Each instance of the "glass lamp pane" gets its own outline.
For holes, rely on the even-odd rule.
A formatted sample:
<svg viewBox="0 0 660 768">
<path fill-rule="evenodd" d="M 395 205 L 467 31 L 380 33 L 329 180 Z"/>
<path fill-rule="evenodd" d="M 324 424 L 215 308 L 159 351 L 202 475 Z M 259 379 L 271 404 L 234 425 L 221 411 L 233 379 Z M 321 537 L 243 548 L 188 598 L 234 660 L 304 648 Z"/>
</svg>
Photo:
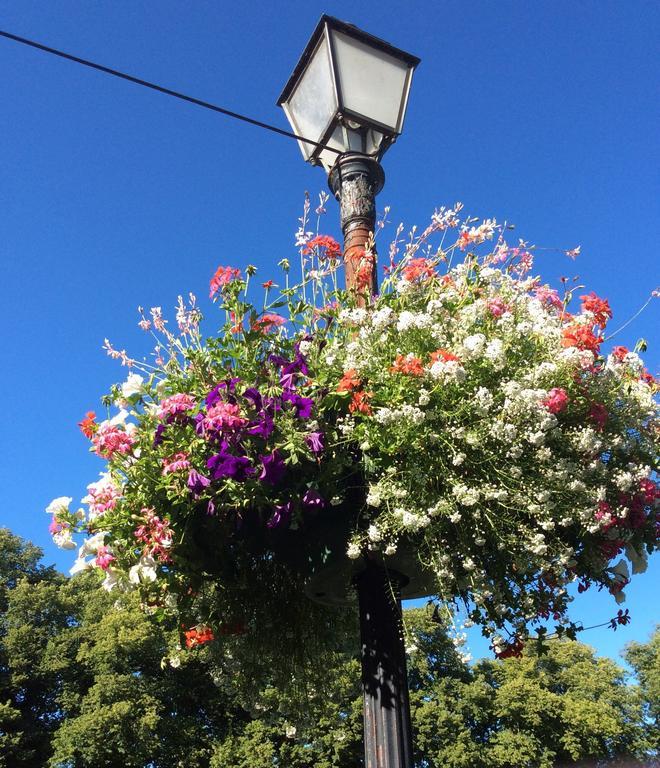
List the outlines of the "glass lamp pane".
<svg viewBox="0 0 660 768">
<path fill-rule="evenodd" d="M 332 73 L 326 38 L 324 37 L 311 58 L 295 89 L 284 106 L 288 117 L 294 130 L 297 134 L 316 141 L 320 141 L 337 109 Z M 300 142 L 303 154 L 307 160 L 316 147 Z"/>
<path fill-rule="evenodd" d="M 353 37 L 333 29 L 333 49 L 335 55 L 342 103 L 342 107 L 382 124 L 396 133 L 400 132 L 400 123 L 399 118 L 402 101 L 405 97 L 409 65 L 383 51 L 368 45 Z"/>
</svg>

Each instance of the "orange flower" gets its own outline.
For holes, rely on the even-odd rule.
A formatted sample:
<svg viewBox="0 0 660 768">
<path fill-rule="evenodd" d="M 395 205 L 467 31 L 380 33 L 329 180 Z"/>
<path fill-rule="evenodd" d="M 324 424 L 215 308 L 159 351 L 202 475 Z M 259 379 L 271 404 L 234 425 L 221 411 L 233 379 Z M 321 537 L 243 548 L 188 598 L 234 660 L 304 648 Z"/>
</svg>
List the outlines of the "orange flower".
<svg viewBox="0 0 660 768">
<path fill-rule="evenodd" d="M 355 369 L 350 369 L 345 372 L 337 387 L 337 391 L 341 392 L 345 391 L 350 392 L 360 387 L 361 381 Z"/>
<path fill-rule="evenodd" d="M 94 411 L 90 411 L 86 413 L 85 417 L 78 425 L 82 433 L 89 439 L 91 439 L 98 429 L 98 425 L 95 421 L 96 416 Z"/>
<path fill-rule="evenodd" d="M 396 373 L 401 373 L 414 376 L 420 376 L 424 375 L 424 371 L 422 361 L 421 359 L 412 355 L 407 355 L 399 354 L 396 358 L 394 364 L 390 369 L 391 372 Z"/>
<path fill-rule="evenodd" d="M 369 401 L 372 395 L 368 392 L 362 391 L 357 391 L 353 393 L 351 401 L 349 405 L 349 411 L 352 413 L 359 412 L 371 416 L 372 410 L 369 404 Z"/>
<path fill-rule="evenodd" d="M 430 354 L 431 365 L 441 359 L 443 362 L 454 361 L 459 362 L 459 358 L 455 355 L 444 348 L 441 348 L 434 352 Z"/>
</svg>

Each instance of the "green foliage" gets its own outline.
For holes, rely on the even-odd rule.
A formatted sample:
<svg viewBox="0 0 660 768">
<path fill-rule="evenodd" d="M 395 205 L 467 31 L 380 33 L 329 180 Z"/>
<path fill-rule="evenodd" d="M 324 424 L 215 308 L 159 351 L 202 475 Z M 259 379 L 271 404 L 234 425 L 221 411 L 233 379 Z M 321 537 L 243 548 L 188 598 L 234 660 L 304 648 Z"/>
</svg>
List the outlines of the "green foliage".
<svg viewBox="0 0 660 768">
<path fill-rule="evenodd" d="M 644 704 L 649 723 L 649 737 L 656 752 L 660 755 L 660 624 L 655 630 L 648 643 L 632 643 L 628 645 L 624 654 L 626 660 L 634 670 L 639 683 L 639 688 Z"/>
<path fill-rule="evenodd" d="M 99 590 L 93 572 L 69 580 L 38 565 L 39 550 L 0 529 L 0 576 L 5 603 L 0 618 L 0 768 L 307 768 L 344 768 L 362 765 L 362 708 L 358 659 L 346 649 L 329 658 L 324 678 L 300 680 L 307 705 L 301 709 L 300 698 L 262 678 L 254 680 L 251 695 L 234 682 L 242 667 L 234 658 L 231 636 L 177 657 L 167 656 L 175 629 L 142 612 L 134 596 L 117 608 L 114 597 Z M 414 647 L 408 664 L 417 768 L 548 768 L 591 760 L 612 766 L 617 759 L 645 758 L 658 749 L 657 726 L 660 677 L 660 632 L 646 644 L 632 643 L 625 656 L 637 674 L 639 685 L 627 685 L 623 670 L 610 660 L 597 658 L 591 648 L 578 642 L 549 640 L 547 654 L 539 655 L 529 647 L 520 659 L 482 661 L 469 668 L 462 662 L 437 615 L 420 608 L 405 612 L 407 642 Z M 356 632 L 346 627 L 346 648 L 357 647 Z M 280 652 L 287 653 L 287 639 L 283 639 Z"/>
</svg>

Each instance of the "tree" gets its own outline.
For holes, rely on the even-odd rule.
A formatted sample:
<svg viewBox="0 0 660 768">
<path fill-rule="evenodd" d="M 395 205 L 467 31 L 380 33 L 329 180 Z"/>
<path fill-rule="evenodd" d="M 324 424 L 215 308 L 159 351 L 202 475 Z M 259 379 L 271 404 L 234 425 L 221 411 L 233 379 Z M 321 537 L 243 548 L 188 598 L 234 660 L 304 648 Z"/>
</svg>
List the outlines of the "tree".
<svg viewBox="0 0 660 768">
<path fill-rule="evenodd" d="M 266 678 L 254 680 L 251 695 L 247 696 L 243 670 L 229 636 L 176 657 L 166 656 L 175 629 L 142 611 L 133 596 L 116 606 L 116 596 L 99 590 L 94 572 L 69 579 L 38 565 L 40 551 L 6 531 L 0 531 L 0 663 L 0 767 L 5 768 L 180 768 L 343 768 L 362 765 L 362 713 L 357 656 L 342 649 L 327 660 L 324 678 L 301 681 L 306 693 L 304 709 L 289 687 L 284 691 Z M 467 667 L 448 638 L 444 623 L 431 611 L 416 609 L 405 612 L 407 640 L 410 647 L 409 677 L 417 768 L 548 768 L 589 759 L 603 761 L 652 755 L 659 742 L 652 740 L 651 719 L 658 717 L 658 632 L 648 644 L 633 644 L 626 654 L 641 683 L 627 686 L 624 671 L 608 659 L 598 659 L 591 648 L 576 641 L 550 641 L 545 656 L 528 647 L 521 658 L 486 661 Z M 346 646 L 357 648 L 357 635 L 346 628 Z"/>
<path fill-rule="evenodd" d="M 623 654 L 626 660 L 634 670 L 639 683 L 639 688 L 648 720 L 649 728 L 649 737 L 656 753 L 660 754 L 660 624 L 656 629 L 647 643 L 630 643 Z"/>
<path fill-rule="evenodd" d="M 55 727 L 56 715 L 52 705 L 52 681 L 36 674 L 29 658 L 29 653 L 35 642 L 39 642 L 40 626 L 48 623 L 48 617 L 32 615 L 20 633 L 23 637 L 23 643 L 10 628 L 7 618 L 7 613 L 11 597 L 21 585 L 34 590 L 47 590 L 64 582 L 52 567 L 46 568 L 39 564 L 42 554 L 40 549 L 12 534 L 8 529 L 0 528 L 0 766 L 28 767 L 43 764 L 49 751 L 50 740 Z M 21 656 L 30 668 L 21 674 L 15 667 L 17 655 Z"/>
</svg>

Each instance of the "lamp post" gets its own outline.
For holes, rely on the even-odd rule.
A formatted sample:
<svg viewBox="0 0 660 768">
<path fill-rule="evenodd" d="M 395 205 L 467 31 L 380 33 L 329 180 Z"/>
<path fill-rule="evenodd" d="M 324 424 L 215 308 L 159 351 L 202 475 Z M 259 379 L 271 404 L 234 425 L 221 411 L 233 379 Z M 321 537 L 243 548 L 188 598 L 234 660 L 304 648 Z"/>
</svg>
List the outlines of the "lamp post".
<svg viewBox="0 0 660 768">
<path fill-rule="evenodd" d="M 376 217 L 375 198 L 384 185 L 384 174 L 379 160 L 402 131 L 412 75 L 420 60 L 353 26 L 324 14 L 320 20 L 278 101 L 296 134 L 314 142 L 298 141 L 305 160 L 326 170 L 331 190 L 339 202 L 343 235 L 346 287 L 364 305 L 377 290 L 377 276 L 373 238 Z M 402 630 L 400 588 L 408 582 L 406 575 L 387 570 L 381 560 L 367 558 L 354 580 L 359 602 L 364 720 L 365 768 L 412 768 L 412 746 L 405 652 Z"/>
</svg>

